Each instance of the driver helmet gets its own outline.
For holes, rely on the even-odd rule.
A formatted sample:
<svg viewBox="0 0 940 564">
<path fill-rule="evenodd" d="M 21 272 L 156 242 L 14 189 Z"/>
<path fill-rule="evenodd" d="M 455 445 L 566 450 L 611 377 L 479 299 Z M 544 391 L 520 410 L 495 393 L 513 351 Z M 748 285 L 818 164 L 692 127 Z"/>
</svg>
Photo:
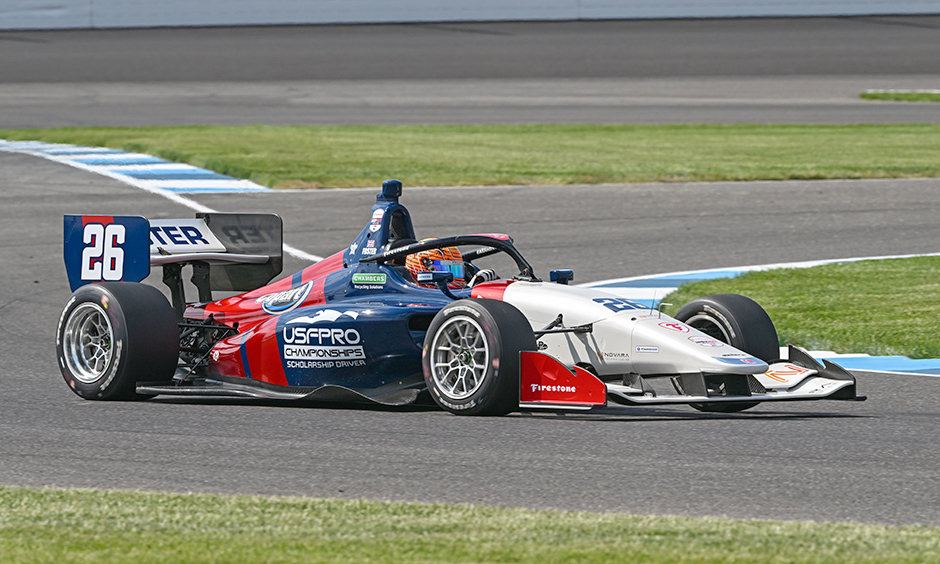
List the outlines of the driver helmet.
<svg viewBox="0 0 940 564">
<path fill-rule="evenodd" d="M 450 246 L 437 249 L 431 249 L 411 254 L 406 257 L 405 266 L 416 280 L 419 272 L 448 271 L 452 273 L 455 279 L 447 286 L 452 289 L 466 288 L 465 274 L 464 269 L 465 264 L 458 248 Z M 429 284 L 419 284 L 422 286 L 432 288 L 436 286 Z"/>
</svg>

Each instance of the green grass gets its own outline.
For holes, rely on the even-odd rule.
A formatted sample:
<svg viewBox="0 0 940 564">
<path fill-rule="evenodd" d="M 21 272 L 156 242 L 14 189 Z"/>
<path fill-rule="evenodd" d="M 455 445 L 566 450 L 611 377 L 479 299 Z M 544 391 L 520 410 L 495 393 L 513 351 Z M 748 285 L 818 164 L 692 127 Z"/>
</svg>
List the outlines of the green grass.
<svg viewBox="0 0 940 564">
<path fill-rule="evenodd" d="M 919 102 L 940 102 L 940 91 L 924 91 L 876 90 L 863 92 L 860 96 L 862 99 L 871 100 L 894 101 Z"/>
<path fill-rule="evenodd" d="M 699 125 L 518 125 L 438 126 L 173 127 L 0 130 L 0 139 L 62 142 L 139 151 L 192 164 L 278 188 L 376 186 L 387 178 L 398 178 L 408 185 L 578 184 L 595 183 L 914 177 L 940 177 L 940 124 L 868 125 Z"/>
<path fill-rule="evenodd" d="M 663 310 L 674 314 L 679 305 L 697 297 L 719 293 L 738 293 L 752 298 L 764 307 L 776 326 L 781 344 L 795 344 L 809 349 L 881 355 L 905 355 L 914 358 L 940 358 L 940 257 L 910 258 L 827 265 L 808 269 L 789 269 L 750 273 L 731 279 L 720 279 L 684 285 L 663 300 L 676 305 Z"/>
<path fill-rule="evenodd" d="M 222 563 L 355 562 L 392 563 L 468 562 L 693 563 L 746 562 L 783 563 L 940 563 L 940 529 L 934 527 L 733 520 L 721 518 L 647 517 L 623 515 L 511 509 L 478 506 L 313 499 L 0 487 L 0 558 L 5 564 L 114 562 L 180 564 L 202 562 Z"/>
</svg>

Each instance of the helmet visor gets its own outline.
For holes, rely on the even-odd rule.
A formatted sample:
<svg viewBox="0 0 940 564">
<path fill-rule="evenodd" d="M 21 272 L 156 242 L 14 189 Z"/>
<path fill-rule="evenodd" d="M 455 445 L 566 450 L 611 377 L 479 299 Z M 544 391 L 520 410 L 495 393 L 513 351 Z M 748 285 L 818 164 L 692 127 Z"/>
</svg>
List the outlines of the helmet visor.
<svg viewBox="0 0 940 564">
<path fill-rule="evenodd" d="M 451 272 L 453 275 L 455 280 L 464 278 L 464 264 L 462 261 L 448 260 L 432 260 L 432 262 L 430 270 L 435 271 Z"/>
</svg>

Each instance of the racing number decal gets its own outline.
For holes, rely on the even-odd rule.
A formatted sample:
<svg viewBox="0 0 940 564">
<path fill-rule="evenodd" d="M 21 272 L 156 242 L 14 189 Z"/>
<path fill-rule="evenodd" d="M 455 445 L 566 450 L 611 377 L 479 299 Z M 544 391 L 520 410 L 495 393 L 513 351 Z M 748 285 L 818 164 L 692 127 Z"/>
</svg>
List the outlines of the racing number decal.
<svg viewBox="0 0 940 564">
<path fill-rule="evenodd" d="M 124 251 L 120 245 L 124 244 L 126 231 L 123 225 L 114 223 L 106 225 L 98 223 L 89 223 L 84 226 L 83 242 L 87 245 L 82 253 L 81 280 L 86 281 L 122 281 L 124 270 Z"/>
<path fill-rule="evenodd" d="M 602 305 L 615 312 L 618 312 L 628 310 L 633 310 L 648 309 L 647 307 L 637 302 L 632 301 L 628 299 L 610 297 L 612 298 L 594 298 L 593 301 Z"/>
<path fill-rule="evenodd" d="M 65 215 L 64 220 L 64 258 L 70 286 L 73 291 L 86 284 L 100 282 L 115 282 L 120 281 L 139 282 L 150 274 L 150 224 L 145 218 L 136 216 Z"/>
</svg>

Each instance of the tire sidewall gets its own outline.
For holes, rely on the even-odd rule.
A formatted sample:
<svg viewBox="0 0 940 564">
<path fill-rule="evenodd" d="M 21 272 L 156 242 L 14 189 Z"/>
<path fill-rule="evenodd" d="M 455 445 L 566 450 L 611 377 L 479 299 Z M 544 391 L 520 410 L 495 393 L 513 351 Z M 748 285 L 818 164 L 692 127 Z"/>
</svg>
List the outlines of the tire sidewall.
<svg viewBox="0 0 940 564">
<path fill-rule="evenodd" d="M 503 415 L 519 407 L 519 351 L 536 346 L 530 327 L 521 313 L 510 305 L 496 300 L 480 299 L 466 299 L 456 301 L 442 309 L 435 317 L 428 328 L 422 354 L 422 362 L 426 385 L 434 401 L 445 410 L 462 415 Z M 489 354 L 482 384 L 469 396 L 459 399 L 450 398 L 439 387 L 433 376 L 431 364 L 433 360 L 431 348 L 440 331 L 448 322 L 462 318 L 470 319 L 481 328 L 487 345 Z M 525 323 L 524 328 L 520 328 L 520 323 Z"/>
<path fill-rule="evenodd" d="M 705 316 L 722 327 L 729 337 L 727 344 L 767 362 L 771 362 L 779 357 L 779 349 L 776 331 L 771 320 L 761 306 L 749 298 L 735 294 L 720 294 L 703 297 L 689 302 L 678 311 L 675 318 L 685 323 L 697 316 Z"/>
<path fill-rule="evenodd" d="M 103 285 L 88 285 L 80 288 L 73 294 L 63 310 L 58 325 L 56 337 L 57 356 L 61 372 L 66 383 L 77 395 L 87 399 L 110 399 L 116 396 L 126 396 L 128 392 L 126 382 L 123 386 L 118 375 L 122 374 L 127 360 L 127 329 L 123 311 L 119 302 Z M 90 382 L 85 382 L 74 376 L 64 358 L 67 353 L 64 349 L 65 342 L 64 333 L 68 322 L 78 307 L 87 303 L 95 304 L 103 310 L 110 322 L 112 355 L 111 361 L 100 377 Z"/>
<path fill-rule="evenodd" d="M 137 381 L 170 382 L 178 364 L 179 342 L 179 331 L 175 313 L 166 298 L 154 287 L 138 283 L 114 282 L 87 285 L 75 291 L 67 303 L 60 317 L 56 334 L 57 359 L 64 379 L 72 391 L 84 399 L 105 400 L 126 400 L 143 399 L 147 397 L 136 394 Z M 72 374 L 65 358 L 65 333 L 69 320 L 78 308 L 87 302 L 98 306 L 106 315 L 111 327 L 112 357 L 110 363 L 98 378 L 90 382 L 84 382 Z"/>
</svg>

